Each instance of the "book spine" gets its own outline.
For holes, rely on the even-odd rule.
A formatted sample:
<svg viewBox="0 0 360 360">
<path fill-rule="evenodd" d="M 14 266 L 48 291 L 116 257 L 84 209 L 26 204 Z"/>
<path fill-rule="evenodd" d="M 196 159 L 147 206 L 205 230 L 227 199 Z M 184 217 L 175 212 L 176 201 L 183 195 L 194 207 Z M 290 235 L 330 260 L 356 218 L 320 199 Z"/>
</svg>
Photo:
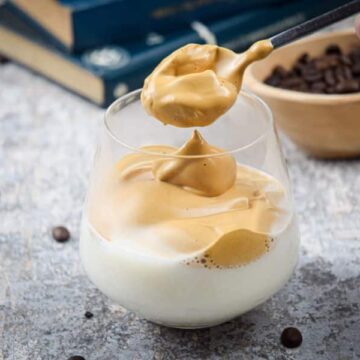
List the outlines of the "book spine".
<svg viewBox="0 0 360 360">
<path fill-rule="evenodd" d="M 0 12 L 7 15 L 4 16 L 16 16 L 20 18 L 23 22 L 27 24 L 28 28 L 30 28 L 39 35 L 36 36 L 43 38 L 42 39 L 50 44 L 50 45 L 55 47 L 62 51 L 70 51 L 70 49 L 58 39 L 50 33 L 36 21 L 34 20 L 28 15 L 20 9 L 13 3 L 9 0 L 8 0 L 3 3 L 0 2 Z"/>
</svg>

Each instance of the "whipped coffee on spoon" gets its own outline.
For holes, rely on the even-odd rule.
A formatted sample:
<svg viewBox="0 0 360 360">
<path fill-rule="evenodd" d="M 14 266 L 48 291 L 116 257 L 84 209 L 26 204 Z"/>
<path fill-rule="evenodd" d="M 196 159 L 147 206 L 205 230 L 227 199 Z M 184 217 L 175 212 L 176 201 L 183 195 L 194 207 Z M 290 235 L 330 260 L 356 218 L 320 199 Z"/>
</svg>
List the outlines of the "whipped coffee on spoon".
<svg viewBox="0 0 360 360">
<path fill-rule="evenodd" d="M 180 127 L 206 126 L 210 124 L 227 111 L 234 103 L 240 90 L 244 71 L 248 65 L 267 56 L 274 49 L 269 39 L 255 42 L 244 54 L 237 54 L 230 50 L 214 45 L 207 45 L 189 44 L 175 51 L 162 61 L 145 81 L 141 97 L 142 104 L 148 113 L 164 123 Z"/>
</svg>

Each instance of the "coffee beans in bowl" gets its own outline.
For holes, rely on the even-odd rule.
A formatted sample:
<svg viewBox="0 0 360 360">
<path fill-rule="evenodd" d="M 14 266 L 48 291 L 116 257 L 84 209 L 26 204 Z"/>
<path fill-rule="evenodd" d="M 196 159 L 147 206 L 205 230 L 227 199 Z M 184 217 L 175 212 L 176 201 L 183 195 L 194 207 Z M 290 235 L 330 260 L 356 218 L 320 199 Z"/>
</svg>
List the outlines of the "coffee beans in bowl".
<svg viewBox="0 0 360 360">
<path fill-rule="evenodd" d="M 360 93 L 359 84 L 360 40 L 356 35 L 353 28 L 314 35 L 275 50 L 275 51 L 262 61 L 256 62 L 249 67 L 245 75 L 244 82 L 248 89 L 263 99 L 270 107 L 273 113 L 276 124 L 291 140 L 310 155 L 320 158 L 347 158 L 360 156 Z"/>
<path fill-rule="evenodd" d="M 360 92 L 360 46 L 352 48 L 349 52 L 343 52 L 337 44 L 330 44 L 325 49 L 322 55 L 313 57 L 306 52 L 300 55 L 296 61 L 288 71 L 280 65 L 274 67 L 271 74 L 265 80 L 266 84 L 280 88 L 297 91 L 322 94 L 346 94 Z"/>
</svg>

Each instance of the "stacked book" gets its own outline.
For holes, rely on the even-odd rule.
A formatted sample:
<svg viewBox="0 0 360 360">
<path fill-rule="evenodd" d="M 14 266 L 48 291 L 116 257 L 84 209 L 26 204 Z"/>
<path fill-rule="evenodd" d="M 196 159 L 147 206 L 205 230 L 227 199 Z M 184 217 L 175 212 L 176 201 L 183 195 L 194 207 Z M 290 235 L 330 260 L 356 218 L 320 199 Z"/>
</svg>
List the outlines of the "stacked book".
<svg viewBox="0 0 360 360">
<path fill-rule="evenodd" d="M 200 43 L 213 42 L 240 52 L 256 40 L 262 39 L 347 2 L 343 0 L 326 0 L 321 1 L 305 0 L 151 0 L 12 0 L 0 1 L 0 54 L 21 64 L 41 74 L 101 106 L 106 107 L 116 98 L 131 90 L 141 87 L 145 78 L 159 61 L 177 48 L 188 43 Z"/>
</svg>

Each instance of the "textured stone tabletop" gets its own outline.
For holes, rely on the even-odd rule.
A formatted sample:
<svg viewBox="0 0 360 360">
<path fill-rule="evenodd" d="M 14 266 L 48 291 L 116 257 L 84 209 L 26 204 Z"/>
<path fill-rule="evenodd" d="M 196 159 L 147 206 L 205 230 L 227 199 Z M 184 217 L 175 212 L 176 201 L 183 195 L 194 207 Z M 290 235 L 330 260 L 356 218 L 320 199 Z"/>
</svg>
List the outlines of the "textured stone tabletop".
<svg viewBox="0 0 360 360">
<path fill-rule="evenodd" d="M 283 145 L 292 179 L 302 238 L 300 262 L 293 277 L 286 287 L 264 304 L 235 320 L 210 329 L 191 331 L 169 329 L 149 323 L 111 302 L 92 285 L 84 274 L 78 255 L 79 223 L 88 177 L 95 149 L 97 131 L 103 116 L 103 111 L 39 77 L 11 63 L 0 65 L 0 359 L 18 360 L 29 359 L 66 359 L 72 355 L 81 355 L 88 360 L 127 359 L 318 359 L 360 359 L 360 160 L 331 162 L 311 160 L 284 139 Z M 280 345 L 279 338 L 283 328 L 292 325 L 302 330 L 304 340 L 300 349 L 288 350 Z M 51 236 L 51 227 L 64 223 L 70 230 L 73 238 L 67 243 L 56 243 Z M 84 315 L 85 311 L 91 311 L 95 316 L 88 320 Z"/>
</svg>

